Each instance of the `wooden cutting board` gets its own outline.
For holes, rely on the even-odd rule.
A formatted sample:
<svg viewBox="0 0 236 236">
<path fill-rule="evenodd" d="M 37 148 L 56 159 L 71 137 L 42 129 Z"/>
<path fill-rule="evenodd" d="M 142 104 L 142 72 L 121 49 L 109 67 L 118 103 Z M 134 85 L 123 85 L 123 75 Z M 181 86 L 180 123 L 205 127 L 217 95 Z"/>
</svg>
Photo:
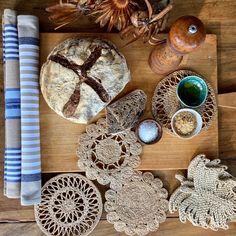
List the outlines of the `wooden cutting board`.
<svg viewBox="0 0 236 236">
<path fill-rule="evenodd" d="M 41 138 L 42 162 L 42 172 L 78 172 L 77 162 L 78 158 L 76 155 L 78 136 L 85 131 L 85 125 L 81 125 L 75 124 L 64 119 L 51 110 L 41 96 L 40 100 Z M 140 170 L 175 169 L 185 169 L 193 157 L 200 153 L 205 153 L 210 157 L 218 157 L 218 118 L 217 116 L 212 125 L 207 131 L 203 131 L 200 135 L 190 140 L 182 140 L 172 136 L 164 132 L 162 139 L 157 144 L 144 146 L 141 161 Z M 117 34 L 106 34 L 94 34 L 92 35 L 110 40 L 115 44 L 125 56 L 131 72 L 132 80 L 118 97 L 119 97 L 135 89 L 139 88 L 144 90 L 148 96 L 148 101 L 145 113 L 142 118 L 152 117 L 151 108 L 151 100 L 156 86 L 163 76 L 157 75 L 152 72 L 148 65 L 148 60 L 149 54 L 153 47 L 147 44 L 143 44 L 141 40 L 135 42 L 124 48 L 121 48 L 124 43 Z M 197 50 L 184 58 L 179 68 L 193 70 L 204 76 L 210 82 L 217 93 L 217 54 L 216 45 L 217 43 L 216 36 L 211 34 L 206 37 L 205 43 Z M 70 37 L 78 37 L 92 34 L 74 33 L 41 33 L 41 53 L 40 55 L 41 63 L 45 62 L 47 56 L 50 52 L 57 44 Z M 104 110 L 93 120 L 95 121 L 100 117 L 105 117 Z"/>
</svg>

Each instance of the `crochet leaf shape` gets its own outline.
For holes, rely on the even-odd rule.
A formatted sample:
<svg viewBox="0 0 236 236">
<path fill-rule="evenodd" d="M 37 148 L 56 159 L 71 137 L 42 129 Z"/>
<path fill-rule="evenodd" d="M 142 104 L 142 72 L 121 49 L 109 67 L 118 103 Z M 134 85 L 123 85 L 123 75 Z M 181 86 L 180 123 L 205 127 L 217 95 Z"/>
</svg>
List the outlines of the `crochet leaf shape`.
<svg viewBox="0 0 236 236">
<path fill-rule="evenodd" d="M 236 215 L 236 179 L 227 172 L 226 173 L 227 166 L 221 165 L 219 159 L 211 160 L 207 159 L 204 154 L 200 154 L 192 160 L 188 168 L 187 178 L 181 175 L 176 175 L 176 178 L 181 182 L 181 187 L 177 188 L 170 198 L 169 203 L 169 211 L 172 213 L 178 210 L 179 212 L 180 221 L 184 223 L 188 220 L 194 225 L 208 229 L 217 230 L 220 228 L 224 229 L 228 229 L 228 224 Z"/>
</svg>

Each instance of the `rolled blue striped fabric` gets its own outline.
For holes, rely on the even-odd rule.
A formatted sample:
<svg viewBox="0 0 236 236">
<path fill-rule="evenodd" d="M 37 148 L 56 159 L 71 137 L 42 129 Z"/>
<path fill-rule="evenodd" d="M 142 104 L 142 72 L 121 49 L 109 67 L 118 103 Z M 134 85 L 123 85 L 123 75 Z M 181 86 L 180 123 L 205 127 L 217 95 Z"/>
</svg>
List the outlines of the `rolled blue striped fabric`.
<svg viewBox="0 0 236 236">
<path fill-rule="evenodd" d="M 9 9 L 5 9 L 3 16 L 3 44 L 4 76 L 5 98 L 5 149 L 4 172 L 4 195 L 10 198 L 20 198 L 21 176 L 21 135 L 20 126 L 21 122 L 20 119 L 21 115 L 20 106 L 20 90 L 19 67 L 18 35 L 17 31 L 16 18 L 16 12 Z"/>
<path fill-rule="evenodd" d="M 19 52 L 20 60 L 20 77 L 21 99 L 21 146 L 22 150 L 21 173 L 21 205 L 31 205 L 40 203 L 41 199 L 41 170 L 40 147 L 40 138 L 39 115 L 39 38 L 38 18 L 30 15 L 21 15 L 17 17 L 18 21 Z"/>
</svg>

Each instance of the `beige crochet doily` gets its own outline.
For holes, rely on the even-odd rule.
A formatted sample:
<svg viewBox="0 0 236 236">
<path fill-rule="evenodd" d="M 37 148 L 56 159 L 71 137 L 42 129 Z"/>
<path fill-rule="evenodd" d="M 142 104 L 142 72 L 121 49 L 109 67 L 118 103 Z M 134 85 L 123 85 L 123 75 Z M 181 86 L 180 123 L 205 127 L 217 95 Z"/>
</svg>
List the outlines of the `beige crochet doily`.
<svg viewBox="0 0 236 236">
<path fill-rule="evenodd" d="M 181 108 L 181 105 L 178 100 L 176 94 L 176 87 L 180 80 L 187 76 L 192 75 L 196 75 L 202 77 L 198 74 L 192 71 L 186 70 L 179 70 L 172 73 L 159 82 L 155 90 L 152 100 L 152 111 L 153 115 L 158 122 L 162 125 L 163 129 L 172 134 L 173 134 L 171 127 L 171 119 L 175 112 Z M 196 109 L 201 115 L 203 120 L 203 124 L 202 129 L 208 129 L 213 119 L 217 113 L 217 104 L 214 90 L 211 85 L 207 82 L 209 92 L 205 104 L 200 107 Z"/>
<path fill-rule="evenodd" d="M 90 180 L 79 174 L 63 174 L 50 179 L 42 188 L 42 199 L 41 203 L 35 206 L 35 216 L 37 224 L 44 233 L 49 236 L 86 236 L 95 228 L 101 217 L 103 205 L 100 193 L 94 184 Z"/>
<path fill-rule="evenodd" d="M 187 178 L 177 174 L 176 177 L 181 183 L 181 187 L 177 188 L 170 198 L 169 203 L 169 209 L 171 213 L 178 210 L 179 212 L 180 221 L 184 223 L 188 220 L 195 226 L 217 230 L 220 228 L 224 229 L 228 229 L 228 224 L 232 219 L 236 217 L 236 179 L 226 172 L 227 166 L 221 165 L 219 159 L 211 160 L 207 159 L 204 154 L 202 154 L 195 157 L 191 162 L 188 168 L 188 174 Z"/>
<path fill-rule="evenodd" d="M 128 130 L 115 134 L 108 134 L 107 131 L 106 120 L 102 118 L 98 120 L 96 124 L 91 124 L 86 127 L 86 133 L 80 135 L 79 140 L 79 145 L 77 150 L 77 154 L 79 158 L 78 164 L 80 168 L 86 172 L 86 175 L 89 179 L 94 180 L 96 179 L 100 184 L 105 185 L 110 183 L 111 185 L 116 184 L 120 182 L 133 174 L 133 168 L 139 167 L 140 161 L 140 155 L 142 151 L 142 147 L 133 131 Z"/>
<path fill-rule="evenodd" d="M 166 212 L 168 209 L 168 202 L 166 199 L 168 195 L 167 190 L 163 186 L 162 181 L 159 179 L 154 177 L 152 173 L 148 172 L 143 173 L 139 171 L 135 171 L 133 175 L 125 180 L 121 186 L 114 186 L 105 193 L 106 201 L 104 207 L 107 214 L 107 218 L 108 222 L 114 224 L 114 228 L 119 232 L 123 231 L 128 235 L 134 235 L 136 234 L 140 236 L 148 234 L 150 232 L 156 231 L 159 227 L 159 224 L 165 221 L 166 217 Z"/>
</svg>

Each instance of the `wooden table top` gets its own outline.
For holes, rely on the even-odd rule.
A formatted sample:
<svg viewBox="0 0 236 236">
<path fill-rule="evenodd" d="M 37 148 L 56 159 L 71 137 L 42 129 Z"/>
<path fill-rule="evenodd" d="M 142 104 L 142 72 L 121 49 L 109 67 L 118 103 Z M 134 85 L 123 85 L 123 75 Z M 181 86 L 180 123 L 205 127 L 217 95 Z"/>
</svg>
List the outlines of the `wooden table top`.
<svg viewBox="0 0 236 236">
<path fill-rule="evenodd" d="M 86 125 L 69 122 L 56 114 L 48 105 L 41 95 L 40 104 L 40 123 L 42 170 L 43 173 L 57 172 L 78 172 L 78 159 L 76 152 L 78 145 L 78 138 L 80 134 L 85 132 Z M 204 153 L 209 157 L 217 158 L 219 153 L 218 146 L 218 116 L 216 115 L 212 122 L 211 126 L 206 131 L 202 131 L 198 136 L 188 140 L 183 140 L 167 133 L 168 132 L 164 131 L 161 139 L 158 143 L 151 145 L 144 145 L 141 157 L 141 163 L 137 169 L 142 170 L 161 170 L 186 169 L 191 159 L 199 153 Z M 141 39 L 122 49 L 124 42 L 117 33 L 103 33 L 96 34 L 92 33 L 92 35 L 109 40 L 114 43 L 125 57 L 131 74 L 131 80 L 124 89 L 118 96 L 122 96 L 136 89 L 141 89 L 147 94 L 147 102 L 145 111 L 140 119 L 152 118 L 152 99 L 156 86 L 165 76 L 155 74 L 150 68 L 148 64 L 149 53 L 153 50 L 153 46 L 143 43 Z M 217 95 L 217 72 L 216 35 L 211 34 L 207 34 L 205 41 L 197 51 L 185 56 L 178 69 L 186 69 L 195 71 L 204 77 L 210 84 Z M 52 51 L 55 46 L 69 38 L 84 36 L 91 36 L 91 34 L 77 33 L 41 33 L 40 42 L 41 47 L 40 54 L 40 59 L 41 63 L 45 62 L 49 53 Z M 101 117 L 105 117 L 104 110 L 93 119 L 95 121 Z"/>
<path fill-rule="evenodd" d="M 236 73 L 236 2 L 233 0 L 190 0 L 186 1 L 178 0 L 174 0 L 174 8 L 170 15 L 168 22 L 168 27 L 177 18 L 185 14 L 198 16 L 205 23 L 208 33 L 217 34 L 218 46 L 217 50 L 218 56 L 218 91 L 220 94 L 219 101 L 225 106 L 219 106 L 219 155 L 223 163 L 229 166 L 229 172 L 236 176 L 236 109 L 233 109 L 235 103 L 231 100 L 236 98 L 232 92 L 236 92 L 236 81 L 235 77 Z M 0 196 L 0 235 L 21 235 L 28 236 L 43 235 L 34 221 L 34 213 L 32 207 L 21 207 L 18 200 L 11 200 L 4 197 L 1 192 Z M 185 224 L 180 223 L 176 215 L 170 216 L 169 214 L 167 221 L 161 225 L 160 230 L 150 235 L 158 235 L 163 236 L 168 235 L 185 236 L 196 236 L 203 234 L 208 236 L 231 235 L 235 235 L 236 229 L 236 223 L 230 223 L 230 229 L 226 231 L 219 230 L 218 232 L 208 231 L 192 226 L 189 223 Z M 57 2 L 57 0 L 50 1 L 42 0 L 33 0 L 29 1 L 17 0 L 1 0 L 0 8 L 2 13 L 5 8 L 17 9 L 19 14 L 36 14 L 40 19 L 40 32 L 53 32 L 53 26 L 48 20 L 44 9 L 53 2 Z M 1 155 L 0 162 L 0 188 L 3 193 L 3 159 L 4 137 L 4 116 L 3 87 L 3 79 L 0 79 L 0 112 L 1 116 L 0 121 L 0 151 Z M 91 19 L 85 18 L 77 22 L 64 28 L 59 30 L 59 32 L 94 32 L 103 31 L 96 26 Z M 171 192 L 178 186 L 178 183 L 173 176 L 178 172 L 184 173 L 184 170 L 156 170 L 152 172 L 162 179 L 166 188 Z M 112 225 L 108 224 L 105 220 L 101 220 L 98 226 L 91 235 L 98 236 L 106 234 L 109 235 L 122 235 L 115 232 Z M 55 175 L 55 174 L 43 174 L 43 182 Z M 3 78 L 2 63 L 0 69 L 1 78 Z M 2 42 L 0 42 L 1 47 L 0 55 L 2 58 Z M 3 222 L 17 222 L 19 223 L 9 224 Z"/>
</svg>

